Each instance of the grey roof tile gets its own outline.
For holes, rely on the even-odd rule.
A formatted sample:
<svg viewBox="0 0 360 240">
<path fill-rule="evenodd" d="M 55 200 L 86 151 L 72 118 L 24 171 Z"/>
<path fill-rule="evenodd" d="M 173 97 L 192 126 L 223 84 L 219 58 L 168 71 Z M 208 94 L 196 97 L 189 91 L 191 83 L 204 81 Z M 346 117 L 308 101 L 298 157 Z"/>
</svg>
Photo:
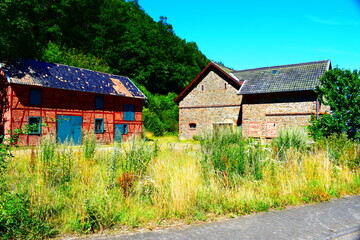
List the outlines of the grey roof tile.
<svg viewBox="0 0 360 240">
<path fill-rule="evenodd" d="M 237 94 L 252 94 L 263 93 L 280 92 L 293 91 L 314 90 L 319 83 L 319 78 L 323 75 L 325 71 L 329 70 L 330 64 L 330 60 L 323 61 L 311 62 L 297 64 L 285 65 L 252 69 L 238 71 L 234 71 L 231 73 L 244 83 Z"/>
</svg>

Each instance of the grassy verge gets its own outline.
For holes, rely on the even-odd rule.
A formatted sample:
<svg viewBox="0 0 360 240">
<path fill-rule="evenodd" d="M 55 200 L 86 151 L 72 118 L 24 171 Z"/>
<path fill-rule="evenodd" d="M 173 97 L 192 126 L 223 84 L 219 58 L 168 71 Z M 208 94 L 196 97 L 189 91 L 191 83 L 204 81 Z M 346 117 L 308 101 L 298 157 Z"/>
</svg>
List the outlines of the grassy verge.
<svg viewBox="0 0 360 240">
<path fill-rule="evenodd" d="M 210 134 L 200 137 L 200 147 L 175 147 L 166 139 L 166 144 L 161 147 L 157 143 L 135 138 L 126 143 L 104 147 L 91 144 L 87 147 L 75 148 L 70 144 L 58 145 L 50 139 L 44 140 L 41 146 L 30 149 L 20 149 L 15 151 L 4 178 L 12 193 L 27 195 L 30 215 L 47 224 L 57 234 L 91 233 L 103 230 L 143 227 L 152 228 L 176 220 L 188 222 L 210 219 L 225 215 L 238 215 L 261 211 L 266 211 L 272 208 L 280 209 L 286 206 L 326 200 L 348 194 L 360 194 L 359 155 L 359 145 L 343 139 L 341 148 L 338 143 L 339 138 L 328 139 L 316 145 L 310 145 L 306 138 L 296 140 L 292 139 L 300 135 L 296 132 L 291 136 L 284 134 L 282 138 L 269 145 L 262 145 L 250 139 L 244 139 L 237 132 Z"/>
</svg>

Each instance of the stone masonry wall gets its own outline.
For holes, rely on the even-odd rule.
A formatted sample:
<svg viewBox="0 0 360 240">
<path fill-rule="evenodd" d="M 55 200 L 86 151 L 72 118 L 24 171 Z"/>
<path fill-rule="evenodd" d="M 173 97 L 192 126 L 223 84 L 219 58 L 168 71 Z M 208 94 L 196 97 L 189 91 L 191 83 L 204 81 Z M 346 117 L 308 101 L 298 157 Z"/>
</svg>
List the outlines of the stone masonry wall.
<svg viewBox="0 0 360 240">
<path fill-rule="evenodd" d="M 311 114 L 316 114 L 316 97 L 314 93 L 310 92 L 294 92 L 296 93 L 254 95 L 245 100 L 246 96 L 244 97 L 242 123 L 243 135 L 249 137 L 260 137 L 271 138 L 276 137 L 280 129 L 284 128 L 297 126 L 301 127 L 309 125 L 309 121 Z M 320 114 L 328 113 L 330 109 L 328 106 L 322 106 L 320 105 L 318 109 Z"/>
<path fill-rule="evenodd" d="M 239 115 L 242 96 L 237 95 L 237 89 L 232 86 L 226 81 L 219 76 L 216 72 L 210 71 L 202 80 L 179 104 L 179 139 L 190 139 L 193 135 L 198 135 L 202 132 L 212 128 L 214 124 L 229 124 L 236 126 L 239 121 Z"/>
</svg>

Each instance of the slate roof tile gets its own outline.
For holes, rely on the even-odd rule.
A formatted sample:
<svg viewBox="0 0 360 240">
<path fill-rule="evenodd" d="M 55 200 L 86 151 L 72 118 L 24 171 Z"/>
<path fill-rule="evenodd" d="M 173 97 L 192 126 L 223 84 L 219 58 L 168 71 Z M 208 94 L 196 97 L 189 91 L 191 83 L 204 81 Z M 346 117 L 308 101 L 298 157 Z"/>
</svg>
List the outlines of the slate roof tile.
<svg viewBox="0 0 360 240">
<path fill-rule="evenodd" d="M 3 66 L 2 69 L 10 83 L 29 85 L 62 89 L 88 92 L 111 95 L 139 98 L 146 98 L 144 94 L 140 91 L 130 79 L 126 77 L 93 71 L 59 64 L 49 63 L 27 59 L 22 59 Z"/>
<path fill-rule="evenodd" d="M 266 93 L 277 92 L 296 91 L 311 90 L 315 89 L 318 84 L 319 86 L 319 79 L 330 67 L 330 60 L 323 61 L 320 61 L 278 66 L 260 68 L 238 71 L 234 71 L 231 73 L 244 83 L 237 94 L 249 94 Z"/>
</svg>

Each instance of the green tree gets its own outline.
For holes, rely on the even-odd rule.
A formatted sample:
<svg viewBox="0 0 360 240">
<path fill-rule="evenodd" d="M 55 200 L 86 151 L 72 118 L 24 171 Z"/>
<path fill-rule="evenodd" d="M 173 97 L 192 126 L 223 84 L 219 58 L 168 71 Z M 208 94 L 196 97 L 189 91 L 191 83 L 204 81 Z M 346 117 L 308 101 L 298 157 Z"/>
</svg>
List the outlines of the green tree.
<svg viewBox="0 0 360 240">
<path fill-rule="evenodd" d="M 325 115 L 318 119 L 312 117 L 311 121 L 312 125 L 309 128 L 310 132 L 315 139 L 322 136 L 327 137 L 333 134 L 339 134 L 346 133 L 349 139 L 360 140 L 360 81 L 359 72 L 356 70 L 353 71 L 336 68 L 326 72 L 320 80 L 320 85 L 316 90 L 322 103 L 331 106 L 331 115 Z"/>
</svg>

